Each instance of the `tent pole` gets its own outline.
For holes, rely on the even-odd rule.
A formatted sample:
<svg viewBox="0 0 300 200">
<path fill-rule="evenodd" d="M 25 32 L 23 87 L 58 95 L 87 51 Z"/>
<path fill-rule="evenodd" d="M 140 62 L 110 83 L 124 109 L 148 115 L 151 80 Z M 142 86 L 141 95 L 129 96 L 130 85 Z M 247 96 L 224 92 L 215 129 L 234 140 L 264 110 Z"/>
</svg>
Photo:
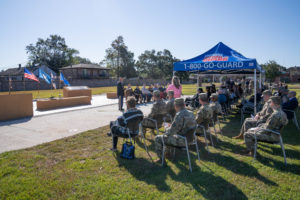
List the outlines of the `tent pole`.
<svg viewBox="0 0 300 200">
<path fill-rule="evenodd" d="M 256 92 L 257 94 L 256 87 L 256 69 L 254 69 L 254 115 L 256 115 L 256 103 L 257 105 L 256 98 Z"/>
<path fill-rule="evenodd" d="M 262 86 L 262 72 L 260 72 L 260 78 L 259 87 L 261 90 Z"/>
</svg>

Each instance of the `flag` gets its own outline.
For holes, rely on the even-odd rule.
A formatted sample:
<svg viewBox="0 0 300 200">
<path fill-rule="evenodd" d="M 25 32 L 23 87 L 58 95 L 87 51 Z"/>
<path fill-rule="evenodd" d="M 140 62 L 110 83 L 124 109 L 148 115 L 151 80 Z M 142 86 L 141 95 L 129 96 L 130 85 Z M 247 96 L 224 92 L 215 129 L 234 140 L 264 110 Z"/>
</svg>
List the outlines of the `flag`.
<svg viewBox="0 0 300 200">
<path fill-rule="evenodd" d="M 51 71 L 51 79 L 53 88 L 56 89 L 56 85 L 54 81 L 55 79 L 55 77 Z"/>
<path fill-rule="evenodd" d="M 50 76 L 46 73 L 40 68 L 39 69 L 39 78 L 44 79 L 46 83 L 51 84 L 51 80 L 52 81 Z"/>
<path fill-rule="evenodd" d="M 9 79 L 9 89 L 12 89 L 12 80 L 10 76 Z"/>
<path fill-rule="evenodd" d="M 38 78 L 31 72 L 25 68 L 24 69 L 24 78 L 30 79 L 35 81 L 39 82 Z"/>
<path fill-rule="evenodd" d="M 63 81 L 65 85 L 71 86 L 70 85 L 70 84 L 67 80 L 67 78 L 66 80 L 61 72 L 60 73 L 60 81 Z"/>
</svg>

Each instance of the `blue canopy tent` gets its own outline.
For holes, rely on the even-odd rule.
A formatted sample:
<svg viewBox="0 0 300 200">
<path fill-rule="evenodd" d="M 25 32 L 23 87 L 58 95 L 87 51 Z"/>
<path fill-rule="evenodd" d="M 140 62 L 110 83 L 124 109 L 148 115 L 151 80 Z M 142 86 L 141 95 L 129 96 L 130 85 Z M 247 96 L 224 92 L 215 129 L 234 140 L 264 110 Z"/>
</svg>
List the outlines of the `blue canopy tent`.
<svg viewBox="0 0 300 200">
<path fill-rule="evenodd" d="M 217 73 L 236 74 L 245 74 L 254 73 L 254 90 L 255 100 L 254 104 L 255 112 L 256 114 L 256 77 L 259 72 L 260 76 L 260 89 L 261 87 L 261 74 L 264 72 L 255 59 L 249 58 L 244 57 L 243 55 L 227 46 L 220 41 L 218 44 L 206 52 L 196 57 L 186 60 L 174 63 L 173 72 L 178 71 L 185 71 L 202 73 L 209 74 L 219 72 Z"/>
</svg>

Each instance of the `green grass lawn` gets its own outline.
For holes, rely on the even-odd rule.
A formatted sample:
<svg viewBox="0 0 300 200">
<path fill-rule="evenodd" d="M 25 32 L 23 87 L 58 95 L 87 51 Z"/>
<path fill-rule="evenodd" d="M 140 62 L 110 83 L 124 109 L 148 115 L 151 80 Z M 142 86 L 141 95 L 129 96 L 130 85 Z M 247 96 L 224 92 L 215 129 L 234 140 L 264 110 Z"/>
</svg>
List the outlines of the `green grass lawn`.
<svg viewBox="0 0 300 200">
<path fill-rule="evenodd" d="M 62 89 L 58 89 L 59 90 L 44 90 L 36 91 L 38 90 L 28 91 L 20 91 L 12 92 L 12 94 L 25 93 L 32 93 L 33 95 L 33 99 L 44 98 L 50 98 L 51 96 L 55 97 L 59 97 L 59 94 L 63 95 L 62 94 Z M 106 93 L 111 92 L 116 92 L 116 86 L 113 86 L 109 87 L 101 87 L 91 88 L 92 90 L 92 94 L 94 95 Z M 183 88 L 183 91 L 182 91 L 184 95 L 190 95 L 195 94 L 196 90 L 197 92 L 197 88 L 196 84 L 184 84 L 182 88 Z M 296 91 L 298 96 L 300 93 L 300 84 L 288 84 L 289 88 Z M 203 82 L 202 87 L 204 90 L 205 92 L 205 87 L 211 84 L 205 83 L 204 84 Z M 0 96 L 2 94 L 8 94 L 8 92 L 0 92 Z M 220 84 L 216 83 L 216 85 L 218 88 Z M 135 89 L 135 86 L 133 86 L 133 89 Z"/>
<path fill-rule="evenodd" d="M 125 160 L 120 158 L 119 153 L 114 153 L 109 150 L 111 146 L 111 138 L 106 135 L 108 127 L 92 130 L 70 137 L 22 150 L 8 152 L 0 154 L 0 199 L 213 199 L 300 199 L 300 133 L 291 122 L 285 127 L 282 134 L 285 145 L 288 165 L 284 165 L 280 147 L 276 145 L 266 144 L 259 144 L 258 159 L 255 161 L 250 157 L 240 155 L 241 150 L 246 146 L 237 144 L 241 141 L 230 138 L 238 134 L 240 126 L 239 115 L 231 115 L 226 121 L 222 123 L 224 136 L 220 139 L 215 148 L 210 147 L 211 153 L 205 151 L 203 138 L 199 137 L 201 162 L 197 160 L 195 150 L 191 150 L 192 154 L 191 158 L 192 162 L 193 173 L 189 173 L 187 160 L 185 152 L 177 151 L 176 160 L 168 159 L 165 167 L 152 163 L 148 157 L 140 142 L 136 142 L 136 160 Z M 155 157 L 153 141 L 148 133 L 148 142 L 151 155 Z M 122 139 L 118 147 L 120 152 Z"/>
</svg>

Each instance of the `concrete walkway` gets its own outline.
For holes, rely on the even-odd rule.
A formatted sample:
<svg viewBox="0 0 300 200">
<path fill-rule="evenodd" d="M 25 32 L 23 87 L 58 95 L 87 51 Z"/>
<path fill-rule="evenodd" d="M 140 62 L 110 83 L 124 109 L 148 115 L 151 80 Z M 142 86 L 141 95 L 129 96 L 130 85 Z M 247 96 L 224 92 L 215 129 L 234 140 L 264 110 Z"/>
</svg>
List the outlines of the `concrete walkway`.
<svg viewBox="0 0 300 200">
<path fill-rule="evenodd" d="M 118 109 L 117 104 L 98 107 L 93 107 L 77 110 L 70 111 L 65 109 L 64 112 L 54 113 L 50 113 L 43 115 L 37 115 L 38 117 L 17 120 L 5 122 L 0 122 L 0 153 L 8 151 L 21 149 L 30 147 L 77 134 L 81 132 L 101 127 L 109 124 L 109 122 L 115 119 L 122 114 Z M 151 104 L 138 106 L 146 116 L 150 112 Z"/>
<path fill-rule="evenodd" d="M 63 108 L 51 110 L 44 111 L 40 111 L 36 110 L 37 106 L 35 100 L 33 103 L 34 116 L 39 116 L 58 113 L 69 111 L 80 110 L 90 108 L 101 107 L 101 106 L 117 104 L 118 103 L 118 99 L 108 99 L 106 98 L 106 94 L 101 94 L 103 95 L 94 95 L 92 96 L 91 105 L 84 105 L 80 106 Z"/>
</svg>

